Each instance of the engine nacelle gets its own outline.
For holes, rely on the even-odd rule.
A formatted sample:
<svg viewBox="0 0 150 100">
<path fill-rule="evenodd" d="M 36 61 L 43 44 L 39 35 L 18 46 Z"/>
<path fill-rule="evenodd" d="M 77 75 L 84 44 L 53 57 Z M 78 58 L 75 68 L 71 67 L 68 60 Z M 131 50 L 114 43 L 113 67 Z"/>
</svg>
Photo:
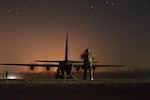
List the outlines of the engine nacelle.
<svg viewBox="0 0 150 100">
<path fill-rule="evenodd" d="M 49 65 L 48 67 L 47 65 L 46 70 L 49 71 L 50 69 Z"/>
<path fill-rule="evenodd" d="M 30 66 L 30 69 L 33 70 L 34 70 L 34 66 Z"/>
</svg>

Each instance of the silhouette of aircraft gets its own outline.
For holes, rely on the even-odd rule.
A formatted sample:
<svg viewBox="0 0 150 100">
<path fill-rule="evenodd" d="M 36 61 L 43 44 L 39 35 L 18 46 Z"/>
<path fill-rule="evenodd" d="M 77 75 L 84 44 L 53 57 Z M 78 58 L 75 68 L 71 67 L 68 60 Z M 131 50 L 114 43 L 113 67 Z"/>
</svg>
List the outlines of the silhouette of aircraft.
<svg viewBox="0 0 150 100">
<path fill-rule="evenodd" d="M 49 64 L 16 64 L 18 63 L 10 64 L 0 64 L 0 65 L 4 65 L 19 66 L 29 66 L 31 70 L 34 70 L 35 67 L 45 67 L 47 70 L 48 72 L 50 69 L 50 67 L 56 67 L 57 69 L 55 74 L 55 78 L 62 78 L 60 79 L 68 78 L 72 78 L 72 67 L 76 68 L 77 71 L 79 71 L 80 67 L 81 69 L 83 65 L 83 61 L 79 61 L 69 60 L 68 57 L 68 32 L 66 35 L 66 42 L 65 55 L 65 59 L 63 60 L 35 60 L 35 62 L 49 62 Z M 96 69 L 96 67 L 122 67 L 125 65 L 105 65 L 95 64 L 99 62 L 97 61 L 93 61 L 93 69 Z M 57 63 L 55 64 L 52 63 Z"/>
</svg>

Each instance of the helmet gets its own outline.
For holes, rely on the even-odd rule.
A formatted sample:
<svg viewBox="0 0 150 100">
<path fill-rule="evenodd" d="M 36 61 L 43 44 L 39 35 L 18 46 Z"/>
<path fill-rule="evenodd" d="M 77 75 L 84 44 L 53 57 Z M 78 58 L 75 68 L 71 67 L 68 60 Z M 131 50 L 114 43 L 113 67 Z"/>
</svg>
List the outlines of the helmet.
<svg viewBox="0 0 150 100">
<path fill-rule="evenodd" d="M 85 49 L 85 53 L 87 53 L 91 51 L 89 49 Z"/>
</svg>

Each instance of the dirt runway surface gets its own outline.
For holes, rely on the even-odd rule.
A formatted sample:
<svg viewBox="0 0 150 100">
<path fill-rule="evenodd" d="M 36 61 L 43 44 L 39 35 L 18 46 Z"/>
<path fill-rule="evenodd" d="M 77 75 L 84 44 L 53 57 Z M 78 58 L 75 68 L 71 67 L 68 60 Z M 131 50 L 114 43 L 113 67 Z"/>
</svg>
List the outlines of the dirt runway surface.
<svg viewBox="0 0 150 100">
<path fill-rule="evenodd" d="M 0 80 L 0 99 L 3 100 L 69 100 L 95 100 L 144 100 L 150 100 L 150 80 L 111 80 L 107 79 L 109 80 L 96 80 L 92 81 L 88 80 L 42 80 Z"/>
</svg>

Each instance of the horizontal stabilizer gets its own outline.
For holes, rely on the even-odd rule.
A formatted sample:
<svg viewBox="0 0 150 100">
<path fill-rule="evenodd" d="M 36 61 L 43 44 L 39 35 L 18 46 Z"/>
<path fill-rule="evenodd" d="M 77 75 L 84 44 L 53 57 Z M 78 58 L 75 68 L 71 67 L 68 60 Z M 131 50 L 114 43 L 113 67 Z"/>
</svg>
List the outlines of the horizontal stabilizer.
<svg viewBox="0 0 150 100">
<path fill-rule="evenodd" d="M 76 63 L 83 63 L 83 61 L 71 61 L 69 62 Z"/>
<path fill-rule="evenodd" d="M 63 60 L 35 60 L 35 62 L 51 62 L 55 63 L 66 62 Z M 80 61 L 70 60 L 67 62 L 76 63 L 83 63 L 83 61 Z M 93 63 L 98 63 L 98 61 L 93 61 Z"/>
<path fill-rule="evenodd" d="M 63 60 L 35 60 L 35 62 L 50 62 L 59 63 L 65 61 Z"/>
<path fill-rule="evenodd" d="M 65 60 L 35 60 L 35 62 L 49 62 L 56 63 L 65 62 Z M 83 61 L 73 61 L 69 60 L 68 62 L 77 63 L 83 63 Z"/>
<path fill-rule="evenodd" d="M 101 65 L 93 64 L 93 67 L 124 67 L 126 65 Z M 75 64 L 72 66 L 77 68 L 78 67 L 82 67 L 84 65 L 82 64 L 83 65 L 79 64 Z"/>
<path fill-rule="evenodd" d="M 65 61 L 63 60 L 35 60 L 35 62 L 50 62 L 59 63 Z"/>
<path fill-rule="evenodd" d="M 84 63 L 84 61 L 71 61 L 69 62 L 76 63 Z M 98 61 L 94 61 L 91 63 L 98 63 Z"/>
</svg>

